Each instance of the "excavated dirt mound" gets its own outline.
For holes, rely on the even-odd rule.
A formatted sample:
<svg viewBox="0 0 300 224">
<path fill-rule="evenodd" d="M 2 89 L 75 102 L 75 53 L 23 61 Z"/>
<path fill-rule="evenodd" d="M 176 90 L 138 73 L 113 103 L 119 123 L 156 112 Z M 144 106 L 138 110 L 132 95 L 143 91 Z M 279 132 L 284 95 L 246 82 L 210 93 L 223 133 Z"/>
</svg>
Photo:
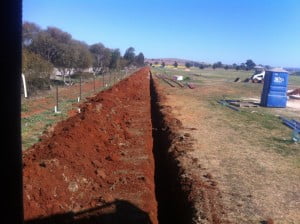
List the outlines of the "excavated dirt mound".
<svg viewBox="0 0 300 224">
<path fill-rule="evenodd" d="M 39 142 L 25 152 L 23 156 L 24 193 L 24 201 L 25 219 L 27 223 L 142 223 L 157 223 L 157 203 L 155 197 L 153 147 L 150 100 L 149 70 L 144 68 L 105 92 L 99 94 L 81 105 L 81 113 L 57 124 L 53 131 L 44 135 Z"/>
<path fill-rule="evenodd" d="M 81 112 L 56 125 L 52 133 L 45 133 L 40 142 L 36 144 L 24 153 L 23 158 L 25 223 L 52 224 L 58 223 L 95 224 L 168 224 L 228 223 L 220 201 L 221 196 L 216 183 L 210 174 L 203 169 L 197 160 L 189 156 L 188 152 L 193 150 L 193 140 L 189 131 L 182 126 L 181 122 L 172 116 L 171 108 L 164 104 L 164 92 L 150 75 L 149 69 L 145 68 L 135 73 L 112 88 L 97 95 L 81 105 Z"/>
</svg>

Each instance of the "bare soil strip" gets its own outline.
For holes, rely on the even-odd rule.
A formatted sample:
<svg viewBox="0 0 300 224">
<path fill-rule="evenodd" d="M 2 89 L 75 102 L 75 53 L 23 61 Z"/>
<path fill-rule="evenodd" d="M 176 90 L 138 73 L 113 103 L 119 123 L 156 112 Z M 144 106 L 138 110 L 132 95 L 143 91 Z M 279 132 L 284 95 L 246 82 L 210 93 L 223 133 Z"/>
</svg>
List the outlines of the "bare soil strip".
<svg viewBox="0 0 300 224">
<path fill-rule="evenodd" d="M 148 72 L 149 70 L 145 68 L 134 74 L 117 85 L 82 104 L 80 113 L 60 123 L 55 127 L 53 132 L 45 135 L 43 140 L 24 153 L 24 195 L 25 217 L 28 223 L 151 223 L 157 223 L 157 203 L 155 197 L 153 148 L 150 101 L 150 89 Z"/>
<path fill-rule="evenodd" d="M 213 180 L 212 175 L 199 165 L 198 160 L 190 156 L 190 152 L 194 151 L 193 140 L 190 133 L 193 130 L 188 130 L 184 128 L 181 122 L 173 116 L 171 108 L 165 104 L 165 94 L 155 78 L 151 82 L 152 114 L 152 121 L 154 129 L 153 133 L 154 141 L 154 147 L 156 171 L 156 194 L 158 202 L 158 215 L 160 223 L 228 223 L 224 210 L 220 202 L 221 194 L 217 187 L 217 183 Z"/>
<path fill-rule="evenodd" d="M 173 117 L 170 112 L 170 108 L 162 106 L 164 99 L 162 92 L 150 75 L 149 69 L 144 68 L 110 89 L 97 95 L 81 105 L 81 112 L 57 124 L 51 133 L 45 133 L 41 141 L 23 153 L 24 193 L 24 202 L 26 223 L 58 223 L 62 224 L 67 223 L 135 224 L 180 223 L 227 223 L 223 209 L 219 202 L 221 195 L 210 175 L 186 152 L 193 151 L 193 140 L 182 126 L 181 122 Z M 198 169 L 196 177 L 190 170 Z"/>
</svg>

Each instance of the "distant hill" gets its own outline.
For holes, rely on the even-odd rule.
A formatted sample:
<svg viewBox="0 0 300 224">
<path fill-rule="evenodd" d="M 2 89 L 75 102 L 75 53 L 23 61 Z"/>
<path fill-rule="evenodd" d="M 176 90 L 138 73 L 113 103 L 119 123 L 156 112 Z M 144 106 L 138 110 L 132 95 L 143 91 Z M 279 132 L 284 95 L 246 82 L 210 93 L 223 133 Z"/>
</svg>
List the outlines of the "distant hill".
<svg viewBox="0 0 300 224">
<path fill-rule="evenodd" d="M 175 61 L 180 65 L 184 66 L 186 62 L 195 63 L 195 67 L 200 65 L 199 64 L 207 65 L 210 63 L 196 61 L 184 59 L 176 58 L 146 58 L 145 61 L 146 62 L 150 63 L 155 64 L 155 62 L 159 62 L 157 63 L 160 64 L 163 62 L 167 65 L 172 65 L 176 62 Z M 283 69 L 287 70 L 291 75 L 300 75 L 300 68 L 294 67 L 284 67 Z"/>
<path fill-rule="evenodd" d="M 291 73 L 291 75 L 300 76 L 300 72 L 293 72 L 295 73 Z"/>
<path fill-rule="evenodd" d="M 283 68 L 291 73 L 298 73 L 299 75 L 300 69 L 300 68 L 294 67 L 285 67 Z"/>
<path fill-rule="evenodd" d="M 185 59 L 171 58 L 146 58 L 145 61 L 146 62 L 154 64 L 156 62 L 158 62 L 160 65 L 163 61 L 166 65 L 172 65 L 176 62 L 175 61 L 179 64 L 177 65 L 185 65 L 186 62 L 205 64 L 207 64 L 207 63 L 195 61 Z"/>
</svg>

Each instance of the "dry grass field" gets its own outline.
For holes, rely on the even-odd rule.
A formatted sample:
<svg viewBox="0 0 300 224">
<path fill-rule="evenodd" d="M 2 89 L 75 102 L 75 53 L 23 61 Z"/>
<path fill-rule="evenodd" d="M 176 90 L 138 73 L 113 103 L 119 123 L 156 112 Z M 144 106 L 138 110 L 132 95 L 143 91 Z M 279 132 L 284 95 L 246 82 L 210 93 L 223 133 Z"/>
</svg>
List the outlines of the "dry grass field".
<svg viewBox="0 0 300 224">
<path fill-rule="evenodd" d="M 249 72 L 218 69 L 214 70 L 207 69 L 186 71 L 182 69 L 165 68 L 167 69 L 154 68 L 152 74 L 164 74 L 169 76 L 178 75 L 183 75 L 186 81 L 198 86 L 195 89 L 172 87 L 161 81 L 159 82 L 163 89 L 166 96 L 165 105 L 171 108 L 172 114 L 181 121 L 183 125 L 190 133 L 194 140 L 193 149 L 187 153 L 197 160 L 201 166 L 209 172 L 217 183 L 222 195 L 221 202 L 225 209 L 228 221 L 234 223 L 262 223 L 272 220 L 276 223 L 300 223 L 300 217 L 299 213 L 300 205 L 300 144 L 292 142 L 291 137 L 292 130 L 282 124 L 278 116 L 284 116 L 295 119 L 300 120 L 300 114 L 298 108 L 268 108 L 258 107 L 240 108 L 240 111 L 235 111 L 218 103 L 217 100 L 224 99 L 259 99 L 263 84 L 243 83 L 234 83 L 233 80 L 237 77 L 245 78 L 251 74 Z M 299 82 L 300 77 L 292 77 L 289 88 L 300 87 Z M 191 171 L 196 175 L 200 171 L 195 169 Z M 299 105 L 300 101 L 293 104 Z"/>
</svg>

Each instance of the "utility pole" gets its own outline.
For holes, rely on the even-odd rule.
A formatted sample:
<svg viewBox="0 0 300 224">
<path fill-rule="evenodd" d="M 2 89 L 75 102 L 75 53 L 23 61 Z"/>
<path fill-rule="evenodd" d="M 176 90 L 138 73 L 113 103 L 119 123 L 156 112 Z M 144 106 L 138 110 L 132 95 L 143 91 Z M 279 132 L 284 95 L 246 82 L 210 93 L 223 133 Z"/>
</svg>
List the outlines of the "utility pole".
<svg viewBox="0 0 300 224">
<path fill-rule="evenodd" d="M 79 98 L 78 103 L 81 99 L 81 92 L 82 92 L 81 88 L 81 84 L 82 80 L 80 75 L 80 79 L 79 92 Z"/>
</svg>

